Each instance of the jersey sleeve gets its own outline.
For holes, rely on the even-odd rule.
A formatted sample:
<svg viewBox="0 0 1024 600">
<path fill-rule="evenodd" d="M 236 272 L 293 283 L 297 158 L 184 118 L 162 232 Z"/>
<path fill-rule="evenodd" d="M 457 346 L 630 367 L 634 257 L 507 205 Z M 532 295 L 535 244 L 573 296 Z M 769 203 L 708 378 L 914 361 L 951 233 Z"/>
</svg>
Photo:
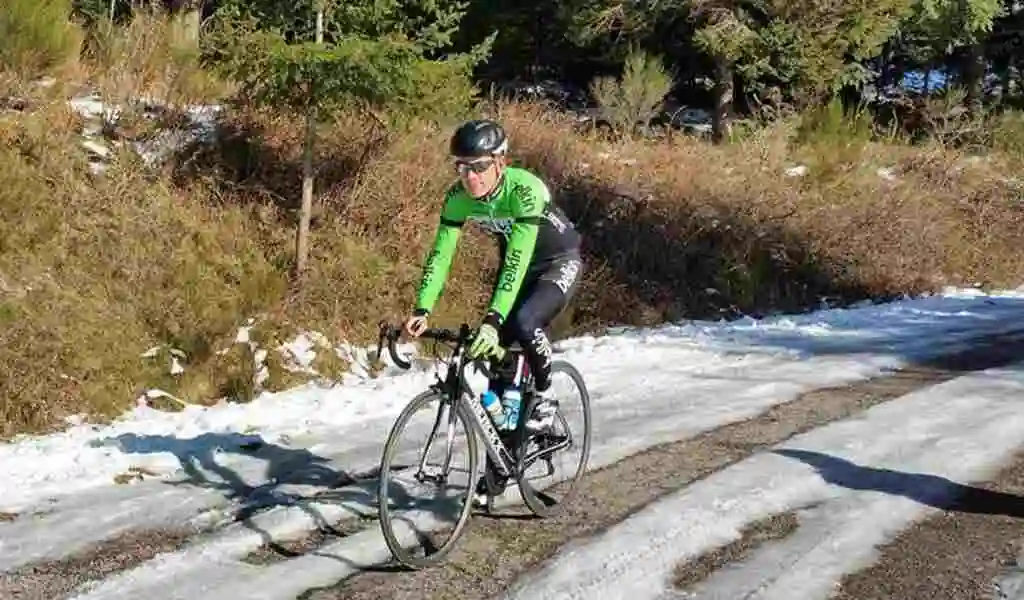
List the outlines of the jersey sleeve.
<svg viewBox="0 0 1024 600">
<path fill-rule="evenodd" d="M 497 318 L 498 322 L 503 322 L 507 317 L 519 293 L 535 251 L 541 216 L 550 199 L 549 193 L 545 185 L 538 179 L 534 179 L 526 184 L 517 187 L 511 210 L 514 220 L 508 240 L 505 258 L 489 308 L 489 316 Z"/>
<path fill-rule="evenodd" d="M 417 293 L 416 310 L 427 313 L 431 312 L 445 285 L 451 264 L 456 251 L 459 237 L 466 218 L 465 212 L 460 208 L 453 191 L 448 191 L 433 244 L 425 262 L 421 282 Z"/>
</svg>

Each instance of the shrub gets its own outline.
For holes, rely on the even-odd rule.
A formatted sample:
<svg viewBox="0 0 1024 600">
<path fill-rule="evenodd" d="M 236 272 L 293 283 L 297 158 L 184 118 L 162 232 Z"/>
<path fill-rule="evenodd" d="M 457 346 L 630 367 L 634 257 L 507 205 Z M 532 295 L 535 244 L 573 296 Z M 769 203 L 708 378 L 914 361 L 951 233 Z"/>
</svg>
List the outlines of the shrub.
<svg viewBox="0 0 1024 600">
<path fill-rule="evenodd" d="M 7 0 L 0 16 L 0 66 L 27 78 L 37 77 L 56 67 L 62 66 L 77 56 L 83 36 L 78 26 L 71 22 L 71 0 Z"/>
<path fill-rule="evenodd" d="M 673 88 L 673 79 L 660 58 L 640 50 L 635 50 L 630 52 L 626 58 L 621 78 L 605 76 L 596 78 L 591 84 L 590 90 L 595 99 L 602 114 L 611 124 L 614 130 L 623 134 L 631 134 L 637 125 L 646 125 L 659 111 L 665 98 Z"/>
</svg>

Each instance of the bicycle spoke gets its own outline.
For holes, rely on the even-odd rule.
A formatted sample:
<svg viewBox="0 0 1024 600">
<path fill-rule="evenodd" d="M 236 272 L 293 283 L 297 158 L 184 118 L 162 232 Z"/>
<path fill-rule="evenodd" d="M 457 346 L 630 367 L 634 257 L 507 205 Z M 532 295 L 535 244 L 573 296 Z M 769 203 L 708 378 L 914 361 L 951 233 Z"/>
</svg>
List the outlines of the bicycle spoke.
<svg viewBox="0 0 1024 600">
<path fill-rule="evenodd" d="M 379 513 L 382 532 L 393 555 L 403 564 L 414 567 L 427 566 L 441 560 L 453 547 L 470 514 L 471 505 L 466 499 L 471 495 L 478 470 L 476 440 L 469 432 L 464 415 L 434 390 L 420 395 L 400 414 L 385 445 L 379 490 Z M 418 469 L 409 469 L 404 472 L 389 470 L 390 466 L 414 451 L 419 455 Z M 417 424 L 415 417 L 432 409 L 437 404 L 436 415 L 421 415 L 431 420 Z M 468 455 L 458 465 L 454 464 L 455 450 Z M 454 473 L 465 474 L 466 481 L 449 481 Z M 434 435 L 448 435 L 442 444 L 434 444 Z M 435 449 L 444 453 L 442 457 L 430 456 L 430 450 Z M 413 448 L 403 451 L 399 445 L 412 444 Z M 460 424 L 465 436 L 459 437 Z M 428 439 L 423 441 L 421 435 L 428 433 Z"/>
<path fill-rule="evenodd" d="M 436 418 L 430 434 L 423 450 L 420 460 L 417 478 L 424 474 L 428 454 L 433 445 L 434 437 L 441 422 L 445 407 L 443 402 L 439 404 Z"/>
<path fill-rule="evenodd" d="M 442 476 L 446 481 L 450 470 L 450 468 L 454 446 L 457 418 L 456 411 L 449 408 L 448 434 L 444 461 L 442 469 Z"/>
<path fill-rule="evenodd" d="M 589 457 L 591 425 L 589 396 L 581 375 L 571 364 L 557 360 L 552 366 L 552 393 L 556 391 L 555 381 L 566 381 L 570 388 L 564 398 L 558 394 L 558 408 L 550 430 L 536 434 L 530 440 L 519 463 L 519 485 L 522 497 L 530 510 L 537 516 L 550 516 L 559 511 L 574 497 L 579 479 L 583 476 Z M 580 411 L 582 422 L 572 427 L 566 418 L 568 410 Z M 544 462 L 546 473 L 534 475 L 528 471 L 540 460 Z M 555 466 L 556 459 L 560 465 Z"/>
</svg>

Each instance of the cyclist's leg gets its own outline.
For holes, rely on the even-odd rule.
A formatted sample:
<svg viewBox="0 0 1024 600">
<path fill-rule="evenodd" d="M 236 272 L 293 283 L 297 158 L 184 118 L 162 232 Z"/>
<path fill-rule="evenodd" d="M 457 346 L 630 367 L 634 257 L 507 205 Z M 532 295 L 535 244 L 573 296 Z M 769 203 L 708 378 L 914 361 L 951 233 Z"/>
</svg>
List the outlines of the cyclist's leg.
<svg viewBox="0 0 1024 600">
<path fill-rule="evenodd" d="M 506 347 L 517 340 L 512 331 L 507 325 L 513 316 L 522 306 L 525 300 L 530 297 L 532 289 L 537 282 L 536 278 L 526 280 L 509 313 L 509 318 L 499 332 L 500 344 Z M 502 372 L 505 366 L 499 361 L 491 359 L 490 366 L 493 376 L 488 382 L 488 389 L 501 397 L 508 382 Z M 484 469 L 488 471 L 500 490 L 507 486 L 508 480 L 499 475 L 489 454 L 486 455 Z M 487 490 L 486 479 L 486 472 L 478 481 L 474 501 L 478 506 L 482 506 L 485 502 Z"/>
<path fill-rule="evenodd" d="M 521 310 L 524 303 L 531 297 L 540 278 L 533 277 L 524 282 L 507 318 L 499 331 L 499 341 L 500 345 L 507 348 L 513 343 L 520 340 L 515 329 L 509 325 L 513 320 L 515 315 Z M 496 393 L 499 397 L 503 394 L 505 386 L 511 382 L 510 377 L 514 376 L 514 373 L 504 371 L 511 371 L 512 365 L 492 358 L 490 365 L 495 376 L 488 383 L 488 389 Z"/>
<path fill-rule="evenodd" d="M 501 345 L 507 346 L 513 342 L 519 342 L 535 379 L 535 385 L 538 392 L 545 392 L 550 385 L 551 344 L 545 330 L 550 324 L 565 308 L 575 293 L 582 270 L 582 260 L 578 257 L 572 256 L 557 261 L 538 276 L 525 282 L 500 332 Z M 503 381 L 491 380 L 487 386 L 500 395 L 504 386 Z M 478 483 L 476 502 L 482 502 L 486 486 L 482 477 Z M 493 473 L 501 488 L 508 483 Z M 484 468 L 494 469 L 489 455 Z"/>
<path fill-rule="evenodd" d="M 534 284 L 526 288 L 503 326 L 502 337 L 520 342 L 534 378 L 537 392 L 545 392 L 550 385 L 551 344 L 546 331 L 550 324 L 565 308 L 575 293 L 582 268 L 582 260 L 574 256 L 559 260 L 537 278 Z"/>
</svg>

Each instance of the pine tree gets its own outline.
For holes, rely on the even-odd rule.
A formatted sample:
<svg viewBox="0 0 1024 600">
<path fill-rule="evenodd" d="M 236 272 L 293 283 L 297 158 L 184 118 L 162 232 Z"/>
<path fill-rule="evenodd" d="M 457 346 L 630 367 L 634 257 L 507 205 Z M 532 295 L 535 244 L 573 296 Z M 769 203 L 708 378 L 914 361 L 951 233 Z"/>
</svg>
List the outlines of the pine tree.
<svg viewBox="0 0 1024 600">
<path fill-rule="evenodd" d="M 647 36 L 647 46 L 658 47 L 672 42 L 653 37 L 665 23 L 686 20 L 694 26 L 694 44 L 711 60 L 715 101 L 713 138 L 720 141 L 728 136 L 728 112 L 733 103 L 734 81 L 743 81 L 750 91 L 772 87 L 788 90 L 789 100 L 801 106 L 835 94 L 842 86 L 862 84 L 868 74 L 862 63 L 878 54 L 886 41 L 894 35 L 910 10 L 912 0 L 847 0 L 843 2 L 828 0 L 680 0 L 658 3 L 586 0 L 579 12 L 582 23 L 580 30 L 591 37 L 601 34 L 632 38 Z"/>
<path fill-rule="evenodd" d="M 446 5 L 451 12 L 442 12 L 442 3 L 422 0 L 405 3 L 389 0 L 329 4 L 328 0 L 313 0 L 316 4 L 288 5 L 270 0 L 225 5 L 207 42 L 208 53 L 221 72 L 239 84 L 244 100 L 255 105 L 272 106 L 305 115 L 307 121 L 303 165 L 303 195 L 296 244 L 296 274 L 305 272 L 308 252 L 308 232 L 313 193 L 313 155 L 317 121 L 341 110 L 359 110 L 373 117 L 381 127 L 388 128 L 416 117 L 440 116 L 466 109 L 475 91 L 469 77 L 470 70 L 487 55 L 489 40 L 468 52 L 433 60 L 427 55 L 446 46 L 461 14 L 462 3 Z M 312 27 L 305 26 L 303 19 L 311 19 Z"/>
<path fill-rule="evenodd" d="M 907 20 L 906 29 L 926 41 L 923 53 L 932 61 L 949 58 L 958 48 L 963 48 L 963 83 L 967 90 L 966 102 L 975 111 L 981 102 L 984 67 L 982 57 L 982 44 L 996 21 L 1006 10 L 1003 0 L 918 0 L 914 6 L 914 10 Z"/>
</svg>

